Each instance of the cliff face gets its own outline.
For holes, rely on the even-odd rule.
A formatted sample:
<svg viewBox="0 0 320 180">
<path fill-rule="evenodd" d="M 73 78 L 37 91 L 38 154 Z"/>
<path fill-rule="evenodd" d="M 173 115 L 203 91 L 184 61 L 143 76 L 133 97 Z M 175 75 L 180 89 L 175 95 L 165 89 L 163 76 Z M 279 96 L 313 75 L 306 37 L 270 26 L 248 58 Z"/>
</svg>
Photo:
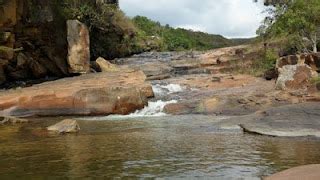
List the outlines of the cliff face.
<svg viewBox="0 0 320 180">
<path fill-rule="evenodd" d="M 66 22 L 67 18 L 64 13 L 63 8 L 66 4 L 71 6 L 84 3 L 96 5 L 100 3 L 113 3 L 117 4 L 118 0 L 98 0 L 94 1 L 88 0 L 0 0 L 0 86 L 8 87 L 12 86 L 11 82 L 18 82 L 30 80 L 45 81 L 49 78 L 60 78 L 74 75 L 69 70 L 70 66 L 67 60 L 68 55 L 67 32 Z"/>
</svg>

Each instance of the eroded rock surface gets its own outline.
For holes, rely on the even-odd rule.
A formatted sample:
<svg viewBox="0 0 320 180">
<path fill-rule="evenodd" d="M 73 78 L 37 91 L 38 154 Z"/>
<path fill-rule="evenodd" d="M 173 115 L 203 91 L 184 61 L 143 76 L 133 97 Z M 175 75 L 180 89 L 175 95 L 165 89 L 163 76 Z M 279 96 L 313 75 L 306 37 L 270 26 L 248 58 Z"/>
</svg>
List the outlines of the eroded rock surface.
<svg viewBox="0 0 320 180">
<path fill-rule="evenodd" d="M 70 115 L 97 115 L 120 114 L 127 114 L 143 108 L 147 103 L 147 98 L 153 96 L 152 88 L 150 84 L 145 82 L 146 77 L 142 71 L 131 71 L 129 72 L 119 72 L 105 73 L 89 74 L 71 78 L 67 78 L 34 86 L 32 87 L 4 92 L 0 94 L 0 115 L 13 116 L 47 116 Z"/>
</svg>

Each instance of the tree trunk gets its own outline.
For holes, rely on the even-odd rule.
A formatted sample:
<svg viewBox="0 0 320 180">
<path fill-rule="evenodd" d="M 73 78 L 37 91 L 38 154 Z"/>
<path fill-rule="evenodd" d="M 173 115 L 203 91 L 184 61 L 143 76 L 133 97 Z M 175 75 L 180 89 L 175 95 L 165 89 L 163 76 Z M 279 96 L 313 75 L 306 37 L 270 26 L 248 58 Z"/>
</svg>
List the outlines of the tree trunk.
<svg viewBox="0 0 320 180">
<path fill-rule="evenodd" d="M 317 34 L 315 34 L 313 40 L 312 38 L 313 52 L 316 53 L 318 52 L 317 47 Z"/>
</svg>

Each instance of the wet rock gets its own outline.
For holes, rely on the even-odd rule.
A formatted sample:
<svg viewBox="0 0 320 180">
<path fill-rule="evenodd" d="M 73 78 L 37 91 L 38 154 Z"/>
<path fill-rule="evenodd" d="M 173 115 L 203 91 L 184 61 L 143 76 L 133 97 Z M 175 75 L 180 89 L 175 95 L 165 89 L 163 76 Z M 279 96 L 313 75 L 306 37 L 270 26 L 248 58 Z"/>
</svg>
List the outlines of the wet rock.
<svg viewBox="0 0 320 180">
<path fill-rule="evenodd" d="M 307 65 L 286 65 L 279 69 L 279 76 L 276 83 L 276 89 L 280 90 L 295 89 L 299 89 L 306 88 L 309 84 L 312 78 L 315 77 L 315 72 Z"/>
<path fill-rule="evenodd" d="M 7 47 L 3 46 L 0 46 L 0 58 L 6 59 L 9 60 L 13 59 L 14 55 L 14 49 L 12 48 Z"/>
<path fill-rule="evenodd" d="M 49 131 L 53 131 L 61 134 L 68 133 L 76 133 L 80 131 L 80 127 L 76 120 L 69 119 L 65 119 L 67 120 L 64 120 L 54 125 L 48 127 L 47 130 Z"/>
<path fill-rule="evenodd" d="M 143 108 L 147 103 L 147 98 L 153 96 L 151 84 L 145 82 L 146 77 L 142 71 L 132 71 L 128 72 L 124 71 L 122 72 L 116 72 L 89 74 L 71 78 L 67 78 L 41 84 L 26 88 L 4 92 L 0 94 L 0 115 L 21 116 L 33 116 L 37 115 L 42 116 L 73 115 L 97 115 L 120 114 L 128 114 Z"/>
<path fill-rule="evenodd" d="M 292 137 L 311 136 L 320 137 L 320 103 L 316 102 L 307 102 L 309 103 L 304 103 L 284 106 L 273 108 L 267 110 L 263 113 L 255 115 L 252 119 L 252 121 L 242 124 L 241 127 L 247 132 L 260 134 L 264 135 L 286 137 Z"/>
<path fill-rule="evenodd" d="M 264 179 L 267 180 L 300 180 L 304 179 L 309 180 L 316 180 L 320 179 L 320 164 L 312 164 L 314 165 L 309 165 L 301 166 L 289 169 L 275 174 Z"/>
<path fill-rule="evenodd" d="M 90 55 L 89 32 L 87 26 L 77 20 L 68 20 L 67 23 L 67 29 L 68 51 L 68 56 L 69 72 L 72 73 L 89 73 L 90 71 Z"/>
<path fill-rule="evenodd" d="M 113 64 L 101 57 L 99 57 L 96 61 L 96 62 L 101 70 L 101 72 L 112 72 L 119 71 L 119 68 L 114 64 Z"/>
<path fill-rule="evenodd" d="M 14 117 L 6 116 L 4 117 L 0 117 L 0 124 L 15 124 L 26 123 L 30 122 L 28 120 Z"/>
</svg>

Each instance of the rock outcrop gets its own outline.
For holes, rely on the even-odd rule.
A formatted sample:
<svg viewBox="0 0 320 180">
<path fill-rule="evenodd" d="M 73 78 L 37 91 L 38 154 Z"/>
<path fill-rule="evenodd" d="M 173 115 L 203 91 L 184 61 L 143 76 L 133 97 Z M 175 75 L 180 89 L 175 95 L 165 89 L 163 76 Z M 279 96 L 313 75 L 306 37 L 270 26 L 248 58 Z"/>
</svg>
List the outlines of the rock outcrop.
<svg viewBox="0 0 320 180">
<path fill-rule="evenodd" d="M 279 76 L 276 83 L 276 89 L 280 90 L 297 89 L 302 89 L 307 87 L 310 83 L 313 77 L 317 76 L 317 73 L 311 69 L 308 65 L 286 65 L 278 69 L 279 72 Z"/>
<path fill-rule="evenodd" d="M 296 137 L 311 136 L 320 137 L 320 103 L 316 102 L 305 103 L 290 105 L 279 107 L 272 108 L 260 114 L 255 114 L 251 121 L 242 124 L 241 127 L 247 132 L 259 134 L 272 136 L 289 137 Z M 246 119 L 250 119 L 249 117 Z"/>
<path fill-rule="evenodd" d="M 69 72 L 72 73 L 86 73 L 90 72 L 90 44 L 89 31 L 87 27 L 87 26 L 77 20 L 68 20 L 67 23 L 67 29 L 68 51 L 68 56 Z"/>
<path fill-rule="evenodd" d="M 56 132 L 61 134 L 70 133 L 76 133 L 80 131 L 80 126 L 77 122 L 76 120 L 69 119 L 65 119 L 67 120 L 64 120 L 54 125 L 47 127 L 47 130 L 50 131 Z"/>
<path fill-rule="evenodd" d="M 310 180 L 316 180 L 320 179 L 320 164 L 312 164 L 314 165 L 309 165 L 301 166 L 289 169 L 275 174 L 264 179 L 267 180 L 303 180 L 301 179 Z"/>
<path fill-rule="evenodd" d="M 83 75 L 78 77 L 67 78 L 34 86 L 32 87 L 0 93 L 0 115 L 7 116 L 47 116 L 70 115 L 98 115 L 121 114 L 128 114 L 144 107 L 147 103 L 147 98 L 153 96 L 152 88 L 150 84 L 145 82 L 146 77 L 142 71 L 124 71 L 120 72 L 100 73 Z"/>
</svg>

